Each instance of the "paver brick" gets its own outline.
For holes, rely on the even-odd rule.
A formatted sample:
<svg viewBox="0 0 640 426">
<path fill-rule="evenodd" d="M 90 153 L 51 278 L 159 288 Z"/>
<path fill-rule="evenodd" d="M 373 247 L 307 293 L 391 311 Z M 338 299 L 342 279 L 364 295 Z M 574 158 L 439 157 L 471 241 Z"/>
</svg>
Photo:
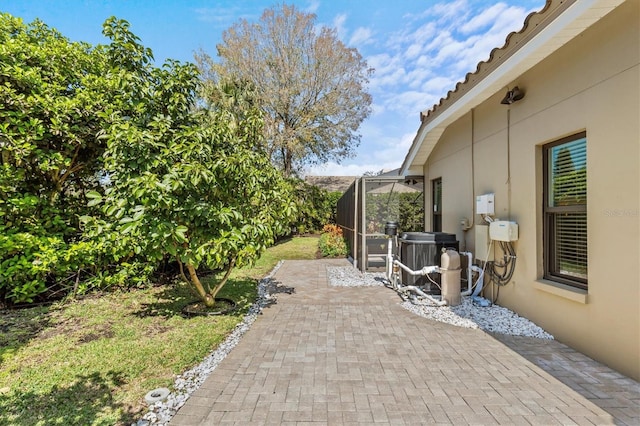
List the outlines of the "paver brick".
<svg viewBox="0 0 640 426">
<path fill-rule="evenodd" d="M 474 425 L 507 424 L 640 424 L 640 384 L 555 341 L 488 334 L 480 330 L 465 329 L 421 318 L 402 308 L 398 296 L 386 287 L 343 288 L 330 286 L 326 277 L 326 266 L 349 266 L 345 260 L 286 261 L 274 276 L 276 287 L 293 288 L 294 292 L 275 292 L 276 303 L 267 306 L 238 345 L 219 365 L 171 420 L 173 426 L 232 424 L 316 424 L 333 425 L 356 424 L 470 424 Z"/>
</svg>

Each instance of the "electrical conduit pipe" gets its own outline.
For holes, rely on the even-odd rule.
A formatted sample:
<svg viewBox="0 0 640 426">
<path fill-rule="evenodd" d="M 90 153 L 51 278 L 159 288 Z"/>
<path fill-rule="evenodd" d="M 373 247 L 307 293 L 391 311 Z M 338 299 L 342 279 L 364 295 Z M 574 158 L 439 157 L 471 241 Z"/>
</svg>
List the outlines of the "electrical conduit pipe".
<svg viewBox="0 0 640 426">
<path fill-rule="evenodd" d="M 395 290 L 401 292 L 411 291 L 419 296 L 429 300 L 438 306 L 446 306 L 447 302 L 444 300 L 439 300 L 425 293 L 416 286 L 398 286 L 397 281 L 397 274 L 392 274 L 392 281 Z M 408 273 L 415 276 L 422 275 L 427 275 L 430 273 L 439 272 L 439 266 L 426 266 L 419 270 L 412 270 L 398 260 L 394 260 L 393 265 L 401 268 Z"/>
<path fill-rule="evenodd" d="M 484 272 L 482 268 L 472 264 L 473 260 L 473 256 L 472 252 L 460 252 L 461 255 L 465 255 L 468 259 L 467 266 L 467 281 L 468 287 L 465 291 L 460 294 L 463 296 L 468 296 L 472 294 L 473 297 L 475 297 L 482 291 L 483 285 Z M 472 271 L 479 273 L 479 276 L 474 285 L 473 283 L 472 276 Z"/>
</svg>

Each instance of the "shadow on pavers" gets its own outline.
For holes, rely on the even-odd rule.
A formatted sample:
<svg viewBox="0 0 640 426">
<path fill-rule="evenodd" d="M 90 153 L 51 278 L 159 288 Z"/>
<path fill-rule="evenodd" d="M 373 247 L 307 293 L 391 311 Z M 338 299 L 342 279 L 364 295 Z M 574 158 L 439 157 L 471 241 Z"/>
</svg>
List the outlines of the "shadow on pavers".
<svg viewBox="0 0 640 426">
<path fill-rule="evenodd" d="M 282 282 L 270 278 L 265 281 L 265 287 L 268 297 L 264 303 L 263 307 L 269 307 L 275 304 L 277 304 L 278 294 L 291 294 L 295 293 L 295 288 L 293 287 L 283 285 Z"/>
<path fill-rule="evenodd" d="M 596 361 L 558 341 L 519 336 L 515 336 L 491 333 L 494 338 L 585 398 L 612 416 L 618 425 L 640 425 L 640 383 Z"/>
</svg>

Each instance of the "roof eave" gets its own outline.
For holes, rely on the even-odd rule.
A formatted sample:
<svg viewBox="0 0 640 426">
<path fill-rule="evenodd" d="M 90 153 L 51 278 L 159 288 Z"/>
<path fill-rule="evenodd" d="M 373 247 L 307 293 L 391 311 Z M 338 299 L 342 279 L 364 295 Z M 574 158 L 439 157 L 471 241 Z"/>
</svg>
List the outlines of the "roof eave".
<svg viewBox="0 0 640 426">
<path fill-rule="evenodd" d="M 421 113 L 421 125 L 400 169 L 400 175 L 422 174 L 423 166 L 442 134 L 449 125 L 498 92 L 507 87 L 522 74 L 540 62 L 626 0 L 598 0 L 564 1 L 548 0 L 543 10 L 528 15 L 523 29 L 508 36 L 504 47 L 492 50 L 489 61 L 479 63 L 476 72 L 467 74 L 465 81 L 457 84 L 455 89 L 431 109 Z"/>
</svg>

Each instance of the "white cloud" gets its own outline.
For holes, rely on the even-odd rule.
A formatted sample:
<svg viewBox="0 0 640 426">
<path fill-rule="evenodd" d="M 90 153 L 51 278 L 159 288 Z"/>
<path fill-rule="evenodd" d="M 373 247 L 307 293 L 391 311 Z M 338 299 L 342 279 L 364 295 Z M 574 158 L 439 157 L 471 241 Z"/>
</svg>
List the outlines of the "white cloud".
<svg viewBox="0 0 640 426">
<path fill-rule="evenodd" d="M 212 23 L 217 26 L 229 26 L 241 19 L 254 20 L 258 19 L 259 15 L 252 14 L 244 12 L 240 7 L 231 7 L 227 8 L 221 7 L 206 7 L 202 8 L 197 8 L 192 10 L 196 13 L 197 20 Z"/>
<path fill-rule="evenodd" d="M 371 29 L 363 27 L 358 27 L 354 32 L 350 39 L 348 44 L 352 46 L 360 46 L 372 43 L 373 41 L 372 39 L 373 33 Z"/>
<path fill-rule="evenodd" d="M 418 43 L 414 43 L 411 45 L 406 49 L 405 56 L 408 59 L 414 59 L 419 56 L 423 48 L 424 47 L 420 44 Z"/>
<path fill-rule="evenodd" d="M 334 19 L 332 25 L 333 28 L 335 28 L 339 39 L 344 40 L 347 32 L 345 25 L 347 19 L 347 15 L 345 14 L 338 14 Z"/>
<path fill-rule="evenodd" d="M 504 42 L 509 32 L 521 30 L 524 24 L 524 21 L 527 15 L 533 11 L 518 7 L 508 7 L 503 10 L 494 22 L 489 32 L 497 35 L 501 35 Z"/>
<path fill-rule="evenodd" d="M 304 11 L 308 13 L 317 13 L 318 10 L 320 6 L 320 2 L 317 0 L 311 0 L 313 1 L 309 1 L 308 5 L 304 8 Z"/>
<path fill-rule="evenodd" d="M 379 116 L 383 115 L 386 111 L 386 109 L 383 104 L 376 103 L 374 102 L 371 106 L 372 110 L 371 117 Z"/>
<path fill-rule="evenodd" d="M 458 30 L 462 33 L 465 34 L 476 32 L 483 28 L 492 25 L 498 19 L 507 7 L 504 3 L 497 3 L 472 18 L 467 22 L 460 26 Z"/>
<path fill-rule="evenodd" d="M 391 56 L 385 53 L 368 57 L 367 60 L 368 64 L 376 70 L 371 78 L 369 86 L 375 92 L 377 89 L 384 90 L 384 86 L 392 86 L 400 82 L 405 73 L 402 59 L 398 56 Z"/>
<path fill-rule="evenodd" d="M 403 26 L 393 33 L 381 34 L 376 27 L 378 40 L 384 38 L 376 52 L 365 57 L 368 64 L 376 70 L 370 80 L 369 90 L 374 100 L 371 117 L 361 125 L 362 142 L 357 151 L 357 159 L 342 164 L 330 163 L 322 167 L 312 168 L 313 173 L 327 175 L 360 175 L 366 172 L 397 168 L 401 165 L 419 127 L 419 112 L 430 109 L 455 88 L 457 82 L 464 80 L 466 74 L 476 70 L 478 62 L 487 60 L 492 49 L 503 46 L 507 35 L 511 32 L 520 30 L 529 11 L 519 6 L 510 6 L 503 1 L 493 4 L 482 4 L 466 0 L 457 0 L 452 2 L 444 1 L 427 8 L 423 12 L 406 15 Z M 367 45 L 369 50 L 376 45 L 370 29 L 361 26 L 351 33 L 350 44 Z M 348 34 L 347 15 L 337 15 L 333 22 L 340 36 Z"/>
<path fill-rule="evenodd" d="M 466 0 L 458 0 L 456 1 L 439 3 L 433 6 L 428 16 L 431 15 L 436 17 L 439 24 L 441 25 L 445 23 L 450 26 L 459 26 L 461 22 L 465 20 L 468 16 L 471 8 Z"/>
<path fill-rule="evenodd" d="M 507 33 L 520 29 L 527 12 L 522 8 L 508 6 L 502 2 L 483 8 L 475 8 L 465 0 L 458 0 L 454 2 L 441 2 L 427 9 L 423 13 L 409 15 L 404 27 L 389 36 L 385 53 L 369 57 L 368 61 L 376 70 L 371 82 L 371 89 L 387 99 L 386 108 L 390 99 L 396 100 L 399 95 L 413 97 L 418 96 L 406 90 L 407 88 L 415 91 L 426 90 L 431 98 L 439 99 L 455 88 L 456 81 L 462 81 L 468 72 L 475 72 L 478 62 L 488 59 L 491 49 L 503 46 Z M 412 102 L 402 101 L 395 109 L 401 109 Z M 398 96 L 383 95 L 394 91 Z M 428 80 L 432 78 L 436 78 L 432 83 Z"/>
<path fill-rule="evenodd" d="M 406 82 L 409 88 L 414 90 L 419 88 L 427 81 L 432 78 L 436 77 L 431 69 L 429 69 L 426 67 L 419 67 L 419 66 L 407 73 L 406 78 Z"/>
<path fill-rule="evenodd" d="M 415 134 L 408 133 L 403 135 L 399 139 L 396 137 L 387 137 L 384 145 L 380 146 L 376 149 L 372 158 L 376 159 L 382 162 L 386 162 L 389 164 L 398 164 L 394 167 L 399 167 L 412 143 Z M 416 122 L 418 122 L 418 118 L 416 117 Z"/>
<path fill-rule="evenodd" d="M 360 158 L 359 163 L 351 162 L 346 162 L 339 164 L 335 162 L 331 162 L 321 165 L 310 167 L 306 170 L 306 175 L 333 176 L 361 176 L 368 172 L 377 172 L 381 170 L 389 171 L 399 168 L 404 160 L 405 156 L 415 137 L 415 132 L 403 134 L 400 138 L 390 137 L 379 139 L 375 146 L 368 147 L 371 155 Z"/>
<path fill-rule="evenodd" d="M 361 176 L 368 172 L 376 171 L 380 170 L 380 164 L 338 164 L 334 162 L 329 162 L 322 165 L 314 166 L 307 169 L 305 174 L 308 176 Z"/>
<path fill-rule="evenodd" d="M 418 116 L 419 111 L 423 110 L 431 101 L 432 97 L 422 91 L 412 91 L 408 90 L 392 97 L 385 102 L 387 110 L 395 111 L 407 115 L 413 114 Z"/>
<path fill-rule="evenodd" d="M 439 77 L 432 78 L 428 80 L 423 84 L 422 89 L 426 92 L 434 94 L 441 94 L 442 96 L 446 96 L 446 92 L 454 88 L 456 82 L 453 78 L 446 76 L 437 76 Z"/>
</svg>

